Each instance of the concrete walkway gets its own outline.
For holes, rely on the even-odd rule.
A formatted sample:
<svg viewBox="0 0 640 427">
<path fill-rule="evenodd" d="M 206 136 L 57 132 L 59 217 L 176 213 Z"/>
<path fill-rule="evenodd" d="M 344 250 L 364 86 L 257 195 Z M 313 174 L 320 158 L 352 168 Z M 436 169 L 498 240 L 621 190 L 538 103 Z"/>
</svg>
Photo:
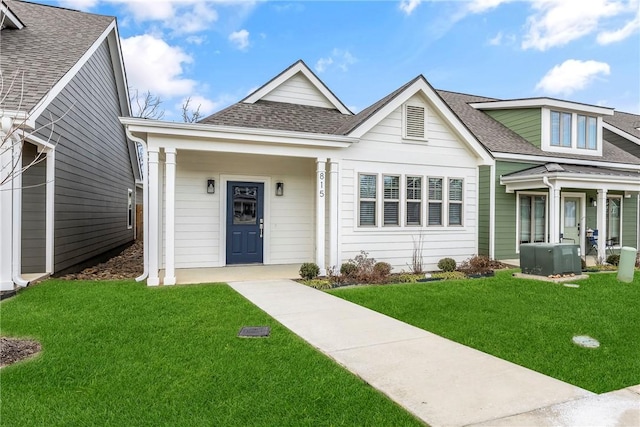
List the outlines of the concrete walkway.
<svg viewBox="0 0 640 427">
<path fill-rule="evenodd" d="M 598 396 L 585 390 L 459 344 L 365 308 L 289 280 L 230 282 L 230 286 L 309 343 L 388 396 L 431 426 L 467 426 L 471 425 L 494 426 L 640 426 L 640 386 Z"/>
</svg>

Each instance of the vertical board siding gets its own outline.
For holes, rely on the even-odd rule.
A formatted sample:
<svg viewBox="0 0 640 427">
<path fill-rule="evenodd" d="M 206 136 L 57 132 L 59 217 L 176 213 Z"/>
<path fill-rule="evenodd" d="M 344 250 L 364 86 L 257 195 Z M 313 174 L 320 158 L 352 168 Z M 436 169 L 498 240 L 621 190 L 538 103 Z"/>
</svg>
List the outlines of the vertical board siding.
<svg viewBox="0 0 640 427">
<path fill-rule="evenodd" d="M 537 147 L 541 147 L 542 116 L 541 109 L 521 109 L 484 111 L 489 115 L 524 138 L 529 142 Z"/>
<path fill-rule="evenodd" d="M 124 130 L 118 119 L 121 114 L 115 78 L 108 45 L 106 40 L 37 120 L 37 125 L 43 128 L 37 133 L 40 138 L 56 143 L 55 198 L 55 232 L 54 271 L 59 271 L 134 240 L 133 229 L 127 228 L 127 190 L 135 188 L 130 156 Z M 57 120 L 51 132 L 51 119 Z"/>
<path fill-rule="evenodd" d="M 299 73 L 292 77 L 262 98 L 263 100 L 270 101 L 296 104 L 312 106 L 328 108 L 335 108 L 315 86 L 311 84 L 303 74 Z"/>
<path fill-rule="evenodd" d="M 284 158 L 235 154 L 198 152 L 179 150 L 177 156 L 176 195 L 176 268 L 214 267 L 224 265 L 224 254 L 220 254 L 220 223 L 225 224 L 226 218 L 220 218 L 221 203 L 226 203 L 221 197 L 221 175 L 232 176 L 260 176 L 271 177 L 271 186 L 265 184 L 265 199 L 269 199 L 270 210 L 265 212 L 265 222 L 269 223 L 270 233 L 265 235 L 265 247 L 269 247 L 271 264 L 301 263 L 313 260 L 314 255 L 315 175 L 315 163 L 312 159 Z M 284 197 L 275 197 L 275 181 L 284 181 L 285 188 Z M 206 179 L 216 179 L 216 194 L 206 194 Z"/>
<path fill-rule="evenodd" d="M 45 216 L 46 212 L 46 161 L 44 160 L 31 166 L 22 173 L 22 220 L 21 231 L 22 235 L 21 264 L 23 273 L 40 273 L 45 272 L 46 238 Z M 22 165 L 27 166 L 38 157 L 37 149 L 33 144 L 25 143 L 23 149 Z"/>
<path fill-rule="evenodd" d="M 491 166 L 480 166 L 479 171 L 479 186 L 478 209 L 478 255 L 490 256 L 490 232 L 491 228 L 490 223 L 490 216 L 491 194 L 490 195 Z"/>
<path fill-rule="evenodd" d="M 516 204 L 517 200 L 516 193 L 506 193 L 505 186 L 500 184 L 500 176 L 532 167 L 534 164 L 503 162 L 497 161 L 496 166 L 495 217 L 495 259 L 512 259 L 519 258 L 519 254 L 516 251 L 517 240 L 516 231 L 517 215 Z M 531 191 L 540 191 L 547 192 L 547 188 Z"/>
</svg>

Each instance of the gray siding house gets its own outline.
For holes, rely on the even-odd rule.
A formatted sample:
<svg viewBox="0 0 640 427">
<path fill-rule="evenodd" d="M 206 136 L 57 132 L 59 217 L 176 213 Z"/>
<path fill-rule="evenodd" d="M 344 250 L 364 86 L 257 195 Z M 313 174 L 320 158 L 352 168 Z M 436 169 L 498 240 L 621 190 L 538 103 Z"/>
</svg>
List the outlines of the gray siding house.
<svg viewBox="0 0 640 427">
<path fill-rule="evenodd" d="M 0 101 L 1 129 L 0 222 L 0 290 L 12 290 L 15 284 L 25 286 L 32 277 L 60 272 L 129 243 L 134 239 L 136 182 L 141 182 L 134 144 L 128 140 L 118 117 L 129 115 L 128 93 L 115 18 L 14 0 L 1 2 L 3 25 L 0 35 L 0 63 L 3 83 Z"/>
</svg>

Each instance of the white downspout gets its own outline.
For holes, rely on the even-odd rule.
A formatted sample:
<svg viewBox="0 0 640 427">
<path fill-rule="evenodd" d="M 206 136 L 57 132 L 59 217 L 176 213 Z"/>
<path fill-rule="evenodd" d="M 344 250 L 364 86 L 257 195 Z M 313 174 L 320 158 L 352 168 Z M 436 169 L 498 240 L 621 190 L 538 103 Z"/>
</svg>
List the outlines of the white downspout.
<svg viewBox="0 0 640 427">
<path fill-rule="evenodd" d="M 140 144 L 143 148 L 145 157 L 143 160 L 143 234 L 143 267 L 144 265 L 143 274 L 134 279 L 139 283 L 147 278 L 149 273 L 149 256 L 148 251 L 149 229 L 149 196 L 148 185 L 149 187 L 148 178 L 148 163 L 146 159 L 147 155 L 147 147 L 146 143 L 143 139 L 133 136 L 128 127 L 125 125 L 126 136 L 133 141 Z"/>
</svg>

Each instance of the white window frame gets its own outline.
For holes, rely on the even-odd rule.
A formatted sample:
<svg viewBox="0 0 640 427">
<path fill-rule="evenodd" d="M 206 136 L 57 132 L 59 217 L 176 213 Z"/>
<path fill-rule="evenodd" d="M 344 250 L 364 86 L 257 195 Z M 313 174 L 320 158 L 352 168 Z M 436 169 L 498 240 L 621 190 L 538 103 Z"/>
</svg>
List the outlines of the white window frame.
<svg viewBox="0 0 640 427">
<path fill-rule="evenodd" d="M 425 184 L 425 177 L 421 175 L 405 175 L 405 180 L 404 202 L 405 206 L 404 225 L 407 227 L 419 227 L 423 226 L 424 222 L 424 210 L 425 202 L 424 204 Z M 419 199 L 409 199 L 408 194 L 409 189 L 408 180 L 411 179 L 416 179 L 420 179 L 420 184 Z M 409 211 L 409 207 L 408 207 L 410 203 L 417 203 L 419 206 L 419 211 L 418 224 L 409 224 L 407 216 Z"/>
<path fill-rule="evenodd" d="M 446 189 L 447 180 L 445 177 L 439 176 L 427 176 L 426 189 L 426 216 L 425 227 L 445 227 L 446 208 L 445 203 L 446 205 L 447 187 Z M 438 201 L 441 205 L 441 213 L 440 224 L 429 224 L 429 208 L 431 203 L 438 203 Z M 440 179 L 442 184 L 441 195 L 441 199 L 431 199 L 429 192 L 430 179 Z"/>
<path fill-rule="evenodd" d="M 591 156 L 602 156 L 602 151 L 603 139 L 602 134 L 603 122 L 602 117 L 591 115 L 585 112 L 579 112 L 566 110 L 561 108 L 553 108 L 543 107 L 541 110 L 541 120 L 542 124 L 541 135 L 541 147 L 543 151 L 549 152 L 571 154 L 575 154 Z M 572 115 L 571 126 L 571 142 L 570 146 L 559 146 L 551 145 L 551 112 L 568 113 Z M 596 149 L 584 148 L 578 148 L 578 115 L 596 119 Z"/>
<path fill-rule="evenodd" d="M 132 229 L 135 222 L 135 216 L 133 196 L 133 190 L 128 188 L 127 193 L 127 229 Z"/>
<path fill-rule="evenodd" d="M 403 139 L 408 140 L 424 142 L 428 142 L 428 125 L 428 109 L 426 105 L 420 103 L 414 102 L 410 102 L 404 104 L 402 108 L 402 133 Z M 408 129 L 408 108 L 421 108 L 424 114 L 423 117 L 423 136 L 421 137 L 412 135 L 408 135 L 407 129 Z"/>
<path fill-rule="evenodd" d="M 448 177 L 447 180 L 447 215 L 446 213 L 447 221 L 447 226 L 452 227 L 460 227 L 464 226 L 464 213 L 465 191 L 465 182 L 464 178 L 458 177 Z M 462 181 L 461 182 L 462 187 L 461 192 L 461 201 L 451 201 L 451 181 L 456 180 Z M 450 214 L 450 206 L 453 204 L 460 204 L 460 224 L 452 224 Z"/>
<path fill-rule="evenodd" d="M 396 174 L 382 174 L 382 187 L 381 185 L 382 193 L 381 213 L 382 217 L 381 224 L 384 227 L 398 227 L 402 226 L 402 209 L 401 205 L 402 195 L 402 175 Z M 387 199 L 385 195 L 385 177 L 397 178 L 398 184 L 398 198 L 394 199 Z M 393 224 L 386 224 L 385 211 L 385 203 L 395 203 L 397 206 L 397 223 Z"/>
<path fill-rule="evenodd" d="M 549 194 L 545 192 L 518 191 L 516 197 L 516 230 L 515 239 L 516 253 L 519 253 L 520 244 L 520 200 L 521 196 L 527 196 L 531 197 L 540 196 L 545 196 L 545 232 L 544 241 L 546 244 L 549 240 Z"/>
<path fill-rule="evenodd" d="M 379 200 L 378 202 L 379 194 L 379 174 L 375 173 L 369 173 L 363 172 L 357 174 L 357 195 L 358 199 L 357 210 L 357 224 L 359 228 L 373 228 L 378 227 L 380 221 L 378 217 L 379 205 Z M 362 198 L 360 185 L 361 185 L 361 176 L 371 176 L 375 177 L 375 198 Z M 368 224 L 362 225 L 360 213 L 361 209 L 361 201 L 370 202 L 374 202 L 374 224 Z"/>
<path fill-rule="evenodd" d="M 615 246 L 612 246 L 617 248 L 622 246 L 622 242 L 621 242 L 623 234 L 623 208 L 624 198 L 620 195 L 614 195 L 608 194 L 607 197 L 606 222 L 606 233 L 601 233 L 600 231 L 600 236 L 603 236 L 608 242 L 610 239 L 611 221 L 611 217 L 610 212 L 611 206 L 610 199 L 619 199 L 619 207 L 620 211 L 618 220 L 619 220 L 618 234 L 619 240 Z"/>
</svg>

